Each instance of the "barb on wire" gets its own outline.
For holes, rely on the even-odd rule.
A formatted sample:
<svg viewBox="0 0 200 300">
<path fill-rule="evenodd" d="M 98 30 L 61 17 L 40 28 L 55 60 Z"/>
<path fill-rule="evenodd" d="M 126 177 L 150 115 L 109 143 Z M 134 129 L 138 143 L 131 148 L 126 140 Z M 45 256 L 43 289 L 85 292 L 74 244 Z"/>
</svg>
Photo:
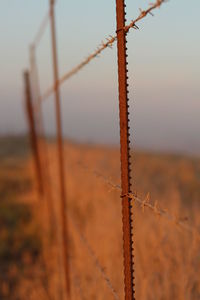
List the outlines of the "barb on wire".
<svg viewBox="0 0 200 300">
<path fill-rule="evenodd" d="M 101 265 L 95 253 L 89 244 L 89 243 L 86 238 L 82 233 L 77 225 L 74 221 L 74 219 L 70 213 L 69 216 L 73 226 L 76 230 L 80 238 L 80 239 L 86 248 L 97 269 L 99 270 L 99 272 L 106 283 L 113 296 L 115 300 L 119 300 L 119 297 L 111 282 L 111 281 L 105 272 L 104 268 Z"/>
<path fill-rule="evenodd" d="M 184 222 L 185 218 L 178 218 L 172 215 L 165 209 L 159 208 L 158 203 L 156 200 L 153 205 L 151 202 L 150 204 L 149 197 L 145 197 L 145 199 L 143 200 L 139 198 L 138 197 L 136 194 L 130 193 L 132 194 L 128 194 L 128 197 L 132 199 L 139 204 L 140 204 L 144 212 L 144 208 L 147 207 L 157 215 L 162 217 L 166 219 L 172 223 L 176 225 L 182 229 L 193 234 L 199 239 L 200 239 L 200 234 L 198 230 L 194 227 Z"/>
<path fill-rule="evenodd" d="M 138 29 L 139 29 L 137 25 L 135 24 L 139 21 L 144 18 L 149 14 L 152 16 L 153 16 L 152 11 L 157 8 L 159 8 L 162 4 L 167 2 L 168 1 L 170 0 L 157 0 L 156 2 L 151 4 L 149 8 L 145 10 L 139 9 L 140 11 L 140 15 L 135 19 L 131 21 L 129 25 L 125 26 L 123 29 L 124 30 L 128 33 L 131 28 Z"/>
<path fill-rule="evenodd" d="M 63 83 L 72 76 L 74 75 L 90 62 L 92 60 L 98 56 L 102 51 L 108 47 L 110 47 L 111 48 L 113 43 L 116 41 L 116 36 L 109 36 L 111 37 L 107 38 L 107 41 L 102 43 L 96 50 L 87 57 L 86 56 L 85 60 L 75 67 L 70 71 L 62 76 L 58 81 L 58 82 L 47 90 L 42 97 L 42 100 L 44 100 L 49 97 L 56 88 L 57 86 L 62 84 Z"/>
<path fill-rule="evenodd" d="M 139 198 L 136 193 L 129 193 L 126 195 L 122 195 L 121 197 L 127 196 L 134 201 L 139 204 L 143 211 L 146 208 L 150 209 L 155 215 L 160 216 L 167 220 L 173 224 L 178 226 L 181 229 L 188 232 L 194 234 L 200 241 L 200 234 L 197 228 L 185 223 L 185 218 L 176 218 L 178 217 L 172 215 L 165 209 L 160 208 L 156 200 L 155 203 L 150 203 L 150 197 L 148 192 L 147 196 L 143 199 Z M 88 172 L 101 179 L 114 190 L 121 191 L 121 189 L 120 185 L 116 184 L 115 184 L 111 181 L 105 176 L 98 171 L 91 169 L 82 162 L 78 161 L 77 164 L 82 167 L 82 169 Z"/>
<path fill-rule="evenodd" d="M 76 74 L 78 72 L 85 66 L 91 62 L 94 58 L 98 57 L 99 54 L 107 48 L 112 48 L 113 44 L 117 39 L 117 35 L 108 35 L 110 36 L 104 40 L 106 41 L 101 42 L 97 49 L 89 55 L 79 64 L 73 68 L 59 79 L 56 84 L 52 86 L 43 94 L 42 99 L 43 101 L 47 98 L 53 93 L 57 86 L 62 84 L 72 76 Z M 138 29 L 138 26 L 136 24 L 138 21 L 144 18 L 149 14 L 152 15 L 152 11 L 157 8 L 161 6 L 163 3 L 167 1 L 168 0 L 157 0 L 155 3 L 151 4 L 149 8 L 145 10 L 140 10 L 140 13 L 138 17 L 130 22 L 130 24 L 119 30 L 124 30 L 128 33 L 131 28 L 135 29 Z"/>
</svg>

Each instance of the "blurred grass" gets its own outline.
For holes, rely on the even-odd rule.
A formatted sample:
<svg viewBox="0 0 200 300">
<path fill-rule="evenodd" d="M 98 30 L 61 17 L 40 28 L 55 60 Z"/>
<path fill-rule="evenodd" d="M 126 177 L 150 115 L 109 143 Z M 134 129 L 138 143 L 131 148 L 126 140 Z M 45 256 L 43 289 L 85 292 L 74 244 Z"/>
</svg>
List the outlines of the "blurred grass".
<svg viewBox="0 0 200 300">
<path fill-rule="evenodd" d="M 29 150 L 29 145 L 28 138 L 24 136 L 3 136 L 5 137 L 0 137 L 0 160 L 7 158 L 6 159 L 13 157 L 20 159 L 18 158 L 23 158 L 28 154 Z"/>
<path fill-rule="evenodd" d="M 34 220 L 41 217 L 47 221 L 39 210 L 32 216 L 31 198 L 32 188 L 26 165 L 30 163 L 29 144 L 26 138 L 6 138 L 0 139 L 0 237 L 1 241 L 0 250 L 0 299 L 6 300 L 29 299 L 47 299 L 47 295 L 41 296 L 41 292 L 51 287 L 50 292 L 56 291 L 60 279 L 55 256 L 57 247 L 46 248 L 49 265 L 48 274 L 43 274 L 45 269 L 40 260 L 41 242 L 38 232 L 42 235 L 42 230 L 37 228 Z M 115 183 L 120 182 L 120 165 L 118 149 L 96 146 L 67 143 L 65 155 L 67 157 L 68 183 L 67 187 L 69 206 L 78 225 L 88 239 L 117 290 L 123 300 L 121 214 L 121 206 L 119 194 L 90 173 L 83 170 L 75 163 L 81 159 L 92 170 L 97 170 Z M 153 214 L 147 208 L 143 211 L 141 207 L 135 206 L 134 224 L 135 236 L 135 255 L 137 299 L 147 300 L 156 299 L 163 300 L 174 299 L 178 300 L 187 299 L 200 300 L 200 287 L 198 273 L 200 266 L 199 243 L 193 235 L 177 230 L 173 224 Z M 142 199 L 150 192 L 150 200 L 154 203 L 157 199 L 159 207 L 166 208 L 169 213 L 200 230 L 199 204 L 200 192 L 200 160 L 197 158 L 174 155 L 134 151 L 132 156 L 133 162 L 133 187 Z M 88 253 L 84 253 L 84 247 L 80 246 L 80 239 L 71 228 L 73 236 L 71 250 L 75 267 L 81 275 L 81 283 L 86 299 L 110 299 L 108 291 L 103 289 L 100 281 L 96 284 L 98 275 L 88 258 Z M 49 154 L 51 158 L 51 172 L 55 175 L 57 148 L 53 141 L 49 139 Z M 59 202 L 55 200 L 55 210 L 59 212 Z M 24 196 L 29 199 L 23 202 Z M 52 191 L 56 188 L 56 181 Z"/>
<path fill-rule="evenodd" d="M 20 296 L 17 296 L 17 288 L 20 281 L 26 271 L 27 264 L 34 263 L 39 257 L 41 249 L 41 243 L 36 226 L 33 222 L 32 217 L 32 211 L 29 205 L 20 201 L 21 196 L 31 188 L 31 181 L 26 172 L 23 162 L 26 158 L 29 151 L 27 138 L 23 137 L 4 137 L 0 139 L 0 241 L 1 239 L 0 248 L 0 299 L 4 300 L 20 299 Z"/>
</svg>

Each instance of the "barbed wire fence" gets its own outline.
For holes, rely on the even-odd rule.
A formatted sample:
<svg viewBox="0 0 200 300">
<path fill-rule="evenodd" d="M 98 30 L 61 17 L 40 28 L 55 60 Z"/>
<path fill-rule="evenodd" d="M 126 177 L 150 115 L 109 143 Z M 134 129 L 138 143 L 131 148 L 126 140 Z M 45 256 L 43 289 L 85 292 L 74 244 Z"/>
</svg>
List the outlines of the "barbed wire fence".
<svg viewBox="0 0 200 300">
<path fill-rule="evenodd" d="M 131 189 L 131 170 L 129 138 L 128 85 L 126 42 L 126 37 L 131 29 L 138 30 L 138 22 L 149 15 L 153 17 L 153 11 L 162 6 L 168 0 L 158 0 L 150 4 L 148 8 L 144 10 L 140 9 L 138 17 L 132 20 L 127 26 L 125 16 L 125 0 L 116 0 L 116 13 L 117 25 L 116 34 L 108 36 L 105 41 L 100 43 L 96 50 L 89 55 L 73 68 L 60 77 L 58 69 L 55 20 L 55 14 L 54 10 L 56 1 L 49 0 L 49 9 L 42 22 L 30 48 L 30 71 L 26 71 L 25 76 L 25 94 L 31 139 L 39 194 L 46 193 L 49 202 L 51 202 L 49 185 L 55 189 L 56 194 L 60 200 L 60 206 L 59 221 L 54 219 L 53 205 L 49 204 L 50 223 L 55 223 L 60 221 L 61 232 L 56 231 L 57 239 L 61 241 L 59 245 L 62 249 L 60 253 L 60 268 L 64 269 L 64 278 L 63 283 L 60 288 L 65 291 L 59 294 L 61 299 L 70 299 L 70 289 L 71 285 L 70 278 L 75 278 L 73 284 L 77 286 L 77 278 L 75 274 L 69 275 L 74 272 L 70 268 L 68 227 L 72 225 L 77 232 L 84 247 L 87 249 L 88 255 L 110 291 L 114 299 L 120 299 L 118 294 L 91 246 L 89 242 L 81 231 L 81 229 L 76 223 L 67 205 L 65 172 L 64 163 L 64 144 L 62 130 L 62 124 L 60 106 L 60 86 L 66 81 L 76 74 L 85 67 L 98 56 L 107 48 L 112 48 L 115 42 L 117 42 L 118 56 L 119 109 L 120 113 L 120 138 L 121 160 L 121 185 L 115 184 L 99 171 L 91 169 L 83 162 L 77 160 L 77 165 L 85 171 L 104 181 L 107 185 L 113 189 L 121 192 L 123 235 L 124 271 L 124 300 L 135 300 L 134 264 L 133 233 L 133 203 L 138 204 L 143 211 L 146 208 L 156 216 L 158 215 L 184 231 L 194 234 L 199 240 L 200 234 L 196 228 L 187 224 L 180 218 L 175 217 L 166 210 L 159 207 L 157 202 L 153 203 L 148 195 L 143 199 L 139 198 Z M 50 164 L 45 137 L 41 104 L 53 93 L 55 97 L 55 104 L 57 135 L 57 154 L 59 170 L 59 190 L 55 186 L 51 186 L 49 164 Z M 52 50 L 52 60 L 54 79 L 53 84 L 42 94 L 40 89 L 37 62 L 36 59 L 36 50 L 49 23 L 51 28 Z M 79 287 L 80 299 L 85 299 Z M 31 87 L 36 91 L 33 98 L 32 93 Z M 45 168 L 45 172 L 40 171 Z"/>
</svg>

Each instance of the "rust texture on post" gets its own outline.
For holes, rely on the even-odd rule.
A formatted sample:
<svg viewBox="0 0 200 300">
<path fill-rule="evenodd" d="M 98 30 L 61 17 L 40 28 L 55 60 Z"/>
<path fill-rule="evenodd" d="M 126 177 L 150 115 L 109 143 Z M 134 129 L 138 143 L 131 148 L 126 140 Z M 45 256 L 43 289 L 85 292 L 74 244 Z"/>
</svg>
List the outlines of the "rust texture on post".
<svg viewBox="0 0 200 300">
<path fill-rule="evenodd" d="M 123 240 L 124 262 L 124 274 L 125 296 L 125 300 L 131 300 L 135 299 L 134 290 L 134 280 L 133 267 L 134 261 L 133 252 L 132 221 L 132 209 L 131 200 L 128 195 L 131 191 L 131 168 L 130 153 L 129 128 L 128 95 L 127 72 L 126 33 L 124 29 L 125 25 L 125 5 L 124 0 L 116 0 L 117 28 L 117 37 L 118 59 L 119 104 L 120 124 L 120 140 L 121 162 L 121 177 L 122 199 L 122 209 L 123 231 Z"/>
<path fill-rule="evenodd" d="M 55 101 L 56 117 L 57 135 L 58 157 L 59 170 L 60 192 L 61 203 L 60 208 L 62 233 L 63 251 L 63 263 L 65 279 L 65 283 L 68 297 L 70 297 L 70 288 L 69 265 L 68 241 L 67 215 L 65 182 L 65 177 L 64 154 L 64 149 L 62 133 L 61 113 L 60 100 L 60 92 L 59 85 L 57 85 L 58 79 L 58 64 L 57 55 L 56 36 L 55 23 L 54 4 L 54 0 L 50 0 L 50 19 L 51 25 L 52 47 L 53 65 L 54 83 L 56 87 L 55 90 Z"/>
<path fill-rule="evenodd" d="M 29 126 L 30 138 L 34 161 L 36 173 L 38 190 L 41 197 L 42 196 L 44 191 L 43 190 L 42 174 L 41 169 L 41 164 L 40 160 L 38 144 L 37 139 L 35 123 L 34 116 L 32 101 L 31 87 L 30 80 L 30 76 L 28 71 L 25 71 L 24 74 L 25 93 L 25 97 L 26 109 Z"/>
</svg>

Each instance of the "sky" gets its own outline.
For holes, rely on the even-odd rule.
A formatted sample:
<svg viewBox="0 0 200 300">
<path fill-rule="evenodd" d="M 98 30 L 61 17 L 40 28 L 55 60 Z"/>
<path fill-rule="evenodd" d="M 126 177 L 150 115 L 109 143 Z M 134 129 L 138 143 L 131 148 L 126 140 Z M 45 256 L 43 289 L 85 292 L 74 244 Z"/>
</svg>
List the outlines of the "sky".
<svg viewBox="0 0 200 300">
<path fill-rule="evenodd" d="M 150 16 L 138 23 L 139 31 L 131 30 L 128 36 L 128 57 L 131 140 L 133 147 L 157 151 L 164 151 L 200 154 L 200 141 L 199 137 L 200 127 L 199 115 L 200 111 L 200 40 L 199 36 L 200 24 L 199 12 L 200 8 L 200 0 L 170 0 L 154 12 L 154 17 Z M 61 86 L 63 130 L 65 137 L 83 142 L 119 144 L 119 126 L 117 68 L 117 53 L 115 44 L 113 48 L 106 50 L 76 75 Z M 24 90 L 22 76 L 23 70 L 29 67 L 29 48 L 35 36 L 41 22 L 48 9 L 48 1 L 20 0 L 1 0 L 0 19 L 1 54 L 0 61 L 0 134 L 17 134 L 27 132 L 27 126 L 24 110 Z M 104 0 L 98 1 L 94 0 L 76 1 L 57 0 L 56 9 L 56 19 L 59 65 L 59 75 L 63 74 L 72 68 L 96 48 L 107 37 L 115 32 L 116 23 L 115 14 L 115 0 Z M 50 30 L 48 26 L 42 39 L 37 49 L 37 60 L 42 94 L 53 83 L 51 55 Z M 55 134 L 55 123 L 54 100 L 52 96 L 43 103 L 43 112 L 46 134 Z M 127 0 L 127 23 L 139 15 L 139 8 L 147 8 L 150 1 L 142 0 Z"/>
</svg>

